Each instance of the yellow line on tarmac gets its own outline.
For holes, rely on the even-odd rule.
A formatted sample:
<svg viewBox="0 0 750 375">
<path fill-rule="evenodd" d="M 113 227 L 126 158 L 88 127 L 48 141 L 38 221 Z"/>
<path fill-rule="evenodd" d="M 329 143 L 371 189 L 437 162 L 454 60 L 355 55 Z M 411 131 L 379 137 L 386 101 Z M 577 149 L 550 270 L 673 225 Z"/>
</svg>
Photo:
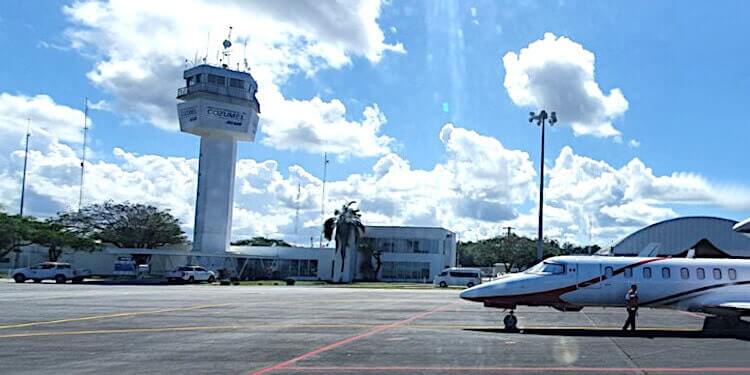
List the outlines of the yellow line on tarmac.
<svg viewBox="0 0 750 375">
<path fill-rule="evenodd" d="M 79 335 L 104 334 L 143 333 L 181 332 L 188 331 L 200 331 L 221 330 L 244 329 L 259 330 L 271 328 L 364 328 L 372 325 L 350 324 L 255 324 L 253 325 L 228 325 L 206 326 L 183 326 L 171 327 L 149 328 L 138 328 L 106 329 L 92 330 L 45 332 L 35 332 L 17 333 L 0 335 L 0 339 L 7 338 L 20 338 L 29 337 Z"/>
<path fill-rule="evenodd" d="M 42 325 L 47 325 L 72 322 L 111 318 L 129 317 L 143 315 L 148 315 L 180 311 L 186 311 L 209 308 L 225 306 L 230 304 L 211 304 L 209 305 L 201 305 L 179 308 L 165 309 L 118 313 L 71 318 L 46 321 L 41 321 L 7 325 L 0 325 L 0 329 L 4 329 L 21 328 Z"/>
<path fill-rule="evenodd" d="M 241 324 L 206 326 L 187 326 L 144 328 L 133 328 L 89 330 L 45 332 L 35 332 L 17 333 L 0 335 L 0 339 L 77 335 L 112 334 L 143 333 L 185 332 L 194 331 L 233 330 L 250 330 L 257 331 L 271 329 L 315 328 L 322 329 L 347 328 L 366 328 L 376 326 L 376 324 L 358 324 L 354 323 L 332 324 L 303 323 L 297 324 L 293 323 L 285 324 L 270 324 L 256 323 L 254 324 Z M 481 326 L 451 325 L 409 324 L 403 328 L 449 330 L 456 329 L 472 329 L 479 330 L 502 329 L 497 326 Z M 571 326 L 561 327 L 547 326 L 545 327 L 524 327 L 520 329 L 537 330 L 541 331 L 548 330 L 566 330 L 601 331 L 620 330 L 620 327 L 611 327 Z M 638 330 L 640 332 L 660 331 L 683 332 L 700 332 L 700 330 L 683 328 L 661 327 L 645 327 Z"/>
</svg>

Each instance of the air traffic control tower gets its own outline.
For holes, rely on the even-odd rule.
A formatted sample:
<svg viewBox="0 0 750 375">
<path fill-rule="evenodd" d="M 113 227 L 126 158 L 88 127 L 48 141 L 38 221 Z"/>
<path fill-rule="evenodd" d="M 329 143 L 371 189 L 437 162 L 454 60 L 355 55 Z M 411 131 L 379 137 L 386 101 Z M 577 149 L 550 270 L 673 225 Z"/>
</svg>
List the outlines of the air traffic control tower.
<svg viewBox="0 0 750 375">
<path fill-rule="evenodd" d="M 237 145 L 237 141 L 253 141 L 256 135 L 260 112 L 259 103 L 256 97 L 257 83 L 249 73 L 227 69 L 227 65 L 220 67 L 202 64 L 184 70 L 185 87 L 178 89 L 177 99 L 181 100 L 177 107 L 181 131 L 201 136 L 193 247 L 194 252 L 214 254 L 224 254 L 229 248 L 231 230 Z"/>
</svg>

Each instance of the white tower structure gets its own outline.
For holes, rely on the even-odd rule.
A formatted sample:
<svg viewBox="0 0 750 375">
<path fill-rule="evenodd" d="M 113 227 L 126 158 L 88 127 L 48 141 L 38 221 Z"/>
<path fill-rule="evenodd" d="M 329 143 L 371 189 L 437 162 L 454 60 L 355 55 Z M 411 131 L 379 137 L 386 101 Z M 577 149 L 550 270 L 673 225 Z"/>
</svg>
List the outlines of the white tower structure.
<svg viewBox="0 0 750 375">
<path fill-rule="evenodd" d="M 230 240 L 232 217 L 237 141 L 253 141 L 256 134 L 260 110 L 256 97 L 257 83 L 249 73 L 227 69 L 227 63 L 220 67 L 204 64 L 195 66 L 184 71 L 185 87 L 178 89 L 177 98 L 181 100 L 177 107 L 181 131 L 201 136 L 195 219 L 193 251 L 202 253 L 221 254 L 228 250 Z M 225 48 L 232 44 L 225 40 Z"/>
</svg>

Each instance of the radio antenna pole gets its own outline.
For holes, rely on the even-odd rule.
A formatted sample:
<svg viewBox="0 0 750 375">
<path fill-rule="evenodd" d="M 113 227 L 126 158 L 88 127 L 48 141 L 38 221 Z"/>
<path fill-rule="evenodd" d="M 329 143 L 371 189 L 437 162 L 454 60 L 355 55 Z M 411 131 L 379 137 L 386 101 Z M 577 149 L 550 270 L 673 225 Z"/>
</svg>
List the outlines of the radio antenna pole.
<svg viewBox="0 0 750 375">
<path fill-rule="evenodd" d="M 22 185 L 20 203 L 20 209 L 19 216 L 23 217 L 24 206 L 25 196 L 25 192 L 27 169 L 27 165 L 29 144 L 30 132 L 30 119 L 27 119 L 27 128 L 25 146 L 25 152 L 23 170 Z"/>
<path fill-rule="evenodd" d="M 87 134 L 88 126 L 87 128 L 88 116 L 88 100 L 86 96 L 85 101 L 84 115 L 83 134 L 83 142 L 82 157 L 80 165 L 81 166 L 80 181 L 79 199 L 78 206 L 78 212 L 80 212 L 82 205 L 84 190 L 84 182 L 85 166 L 86 154 L 87 138 Z"/>
</svg>

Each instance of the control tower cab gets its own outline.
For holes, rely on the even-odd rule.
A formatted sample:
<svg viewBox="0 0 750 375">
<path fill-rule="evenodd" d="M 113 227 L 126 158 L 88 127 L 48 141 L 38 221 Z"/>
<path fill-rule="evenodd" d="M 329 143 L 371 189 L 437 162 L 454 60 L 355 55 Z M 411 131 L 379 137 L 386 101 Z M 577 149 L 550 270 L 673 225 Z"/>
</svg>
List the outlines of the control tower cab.
<svg viewBox="0 0 750 375">
<path fill-rule="evenodd" d="M 238 140 L 253 141 L 256 133 L 260 110 L 258 101 L 256 97 L 257 89 L 257 83 L 249 73 L 203 64 L 185 70 L 183 75 L 187 86 L 178 89 L 177 98 L 185 102 L 177 104 L 181 131 L 201 136 L 208 135 L 224 135 Z"/>
<path fill-rule="evenodd" d="M 179 120 L 181 131 L 201 136 L 193 247 L 193 252 L 221 254 L 228 250 L 230 242 L 234 188 L 237 141 L 253 141 L 256 135 L 260 113 L 259 103 L 256 97 L 257 83 L 249 73 L 203 64 L 184 70 L 186 86 L 178 89 L 176 98 L 182 101 L 177 106 Z"/>
</svg>

